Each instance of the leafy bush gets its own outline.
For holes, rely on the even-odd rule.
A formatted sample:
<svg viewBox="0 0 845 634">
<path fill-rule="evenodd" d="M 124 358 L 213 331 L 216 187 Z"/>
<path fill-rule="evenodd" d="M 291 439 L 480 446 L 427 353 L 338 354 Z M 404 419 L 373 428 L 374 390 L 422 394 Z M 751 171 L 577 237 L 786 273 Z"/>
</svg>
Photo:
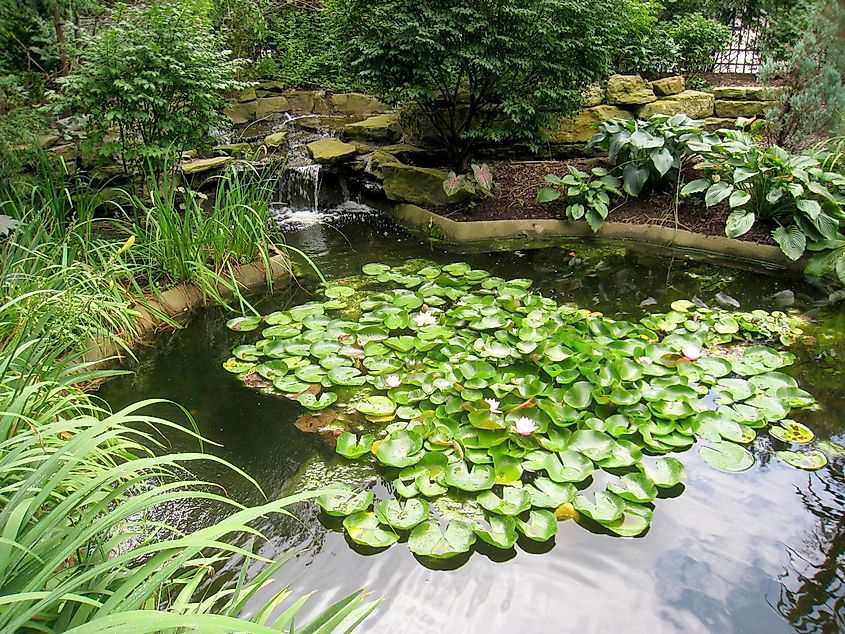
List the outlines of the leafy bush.
<svg viewBox="0 0 845 634">
<path fill-rule="evenodd" d="M 674 116 L 656 115 L 648 121 L 620 119 L 609 120 L 599 125 L 597 134 L 593 136 L 587 144 L 588 148 L 598 147 L 606 151 L 608 156 L 622 171 L 623 191 L 632 196 L 638 196 L 647 185 L 654 190 L 667 182 L 676 181 L 685 161 L 699 153 L 708 150 L 719 138 L 703 130 L 703 121 L 691 119 L 682 113 Z"/>
<path fill-rule="evenodd" d="M 24 165 L 33 161 L 38 148 L 38 133 L 44 129 L 43 117 L 28 102 L 28 93 L 17 76 L 11 75 L 0 78 L 0 183 L 19 172 Z"/>
<path fill-rule="evenodd" d="M 495 3 L 483 0 L 456 3 L 446 0 L 383 0 L 347 0 L 336 7 L 340 41 L 344 41 L 352 66 L 362 81 L 372 86 L 390 103 L 416 102 L 447 149 L 449 161 L 456 172 L 465 172 L 473 152 L 480 143 L 510 139 L 541 140 L 540 129 L 553 125 L 554 112 L 571 111 L 579 107 L 582 90 L 607 72 L 611 55 L 607 52 L 611 30 L 605 17 L 616 8 L 616 2 L 599 5 L 571 0 L 506 0 Z"/>
<path fill-rule="evenodd" d="M 840 220 L 845 219 L 845 175 L 822 170 L 819 158 L 805 154 L 792 154 L 781 148 L 761 146 L 746 132 L 726 130 L 724 140 L 714 145 L 697 168 L 705 172 L 706 177 L 689 182 L 680 192 L 684 195 L 704 192 L 705 203 L 709 208 L 727 199 L 733 210 L 727 220 L 726 235 L 733 238 L 746 234 L 758 220 L 773 221 L 778 225 L 771 234 L 786 256 L 793 260 L 800 258 L 808 246 L 837 239 Z"/>
<path fill-rule="evenodd" d="M 144 162 L 151 162 L 159 168 L 185 148 L 202 142 L 214 129 L 226 123 L 221 111 L 224 105 L 223 92 L 238 87 L 232 80 L 236 67 L 225 51 L 219 50 L 208 22 L 188 6 L 161 0 L 154 0 L 150 5 L 123 9 L 116 14 L 114 24 L 99 34 L 83 54 L 81 66 L 64 81 L 64 92 L 57 104 L 90 116 L 90 128 L 102 154 L 119 157 L 127 171 Z"/>
<path fill-rule="evenodd" d="M 677 55 L 673 70 L 678 72 L 693 73 L 700 73 L 710 70 L 713 64 L 714 56 L 726 46 L 730 40 L 731 32 L 730 28 L 715 20 L 704 16 L 699 13 L 693 13 L 680 16 L 670 22 L 667 29 L 667 34 L 676 45 Z"/>
<path fill-rule="evenodd" d="M 568 169 L 570 173 L 562 178 L 554 174 L 545 175 L 545 181 L 552 185 L 541 188 L 538 194 L 537 201 L 541 203 L 551 202 L 560 198 L 564 193 L 571 202 L 566 208 L 567 219 L 574 221 L 584 218 L 594 232 L 598 230 L 608 214 L 612 196 L 619 197 L 623 195 L 619 188 L 622 182 L 603 168 L 593 168 L 589 175 L 569 164 Z"/>
<path fill-rule="evenodd" d="M 807 28 L 793 46 L 787 46 L 780 59 L 770 59 L 760 71 L 760 80 L 766 83 L 778 83 L 781 87 L 774 106 L 767 114 L 767 134 L 775 144 L 793 149 L 799 149 L 821 136 L 840 133 L 845 129 L 845 42 L 837 38 L 837 28 L 845 19 L 845 11 L 832 2 L 822 12 L 810 18 Z"/>
</svg>

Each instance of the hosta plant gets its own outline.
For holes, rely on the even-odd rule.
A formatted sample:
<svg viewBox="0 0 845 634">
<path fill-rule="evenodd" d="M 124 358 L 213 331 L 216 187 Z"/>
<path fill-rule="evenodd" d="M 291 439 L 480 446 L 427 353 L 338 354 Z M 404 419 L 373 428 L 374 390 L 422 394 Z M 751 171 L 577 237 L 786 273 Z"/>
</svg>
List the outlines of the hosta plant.
<svg viewBox="0 0 845 634">
<path fill-rule="evenodd" d="M 567 218 L 572 221 L 585 219 L 594 232 L 598 230 L 608 215 L 612 199 L 623 195 L 620 189 L 621 183 L 620 179 L 612 175 L 605 168 L 592 168 L 589 174 L 569 165 L 569 174 L 562 177 L 549 173 L 544 180 L 549 184 L 538 191 L 537 202 L 544 203 L 556 201 L 564 194 L 570 203 L 566 208 Z"/>
<path fill-rule="evenodd" d="M 645 533 L 652 520 L 659 490 L 675 487 L 685 479 L 685 466 L 674 453 L 698 445 L 701 459 L 726 472 L 749 469 L 756 459 L 746 446 L 773 427 L 772 447 L 786 442 L 798 456 L 783 456 L 806 469 L 817 463 L 798 445 L 812 441 L 812 432 L 789 419 L 791 410 L 814 406 L 814 398 L 783 370 L 795 357 L 781 348 L 800 334 L 795 321 L 783 313 L 714 311 L 683 300 L 673 302 L 669 313 L 650 315 L 636 322 L 620 321 L 531 292 L 531 279 L 502 279 L 458 261 L 442 266 L 416 261 L 397 269 L 378 263 L 366 264 L 360 274 L 327 286 L 325 298 L 259 318 L 233 319 L 230 326 L 243 334 L 224 367 L 253 388 L 294 399 L 306 394 L 326 405 L 320 413 L 303 412 L 304 422 L 335 440 L 337 452 L 345 459 L 367 464 L 376 472 L 318 501 L 332 523 L 339 516 L 351 542 L 382 549 L 407 538 L 407 547 L 419 557 L 442 559 L 467 553 L 479 539 L 497 548 L 511 548 L 519 540 L 547 541 L 557 533 L 558 520 L 580 516 L 620 536 L 631 537 Z M 376 473 L 393 486 L 371 488 Z"/>
<path fill-rule="evenodd" d="M 793 260 L 798 260 L 809 246 L 814 250 L 836 240 L 841 220 L 845 218 L 845 175 L 824 170 L 818 158 L 809 154 L 793 154 L 779 147 L 758 145 L 749 133 L 725 129 L 723 140 L 713 146 L 696 168 L 704 173 L 703 177 L 687 183 L 681 191 L 682 195 L 703 194 L 708 208 L 727 200 L 732 210 L 726 225 L 726 235 L 734 239 L 747 233 L 758 220 L 776 225 L 771 234 L 785 255 Z"/>
<path fill-rule="evenodd" d="M 587 148 L 602 148 L 621 171 L 623 189 L 628 195 L 637 196 L 646 188 L 655 189 L 668 182 L 676 181 L 680 170 L 686 161 L 698 154 L 707 150 L 720 139 L 703 129 L 703 121 L 693 120 L 684 114 L 672 115 L 655 115 L 647 121 L 626 119 L 612 119 L 599 124 L 597 133 L 588 141 Z"/>
</svg>

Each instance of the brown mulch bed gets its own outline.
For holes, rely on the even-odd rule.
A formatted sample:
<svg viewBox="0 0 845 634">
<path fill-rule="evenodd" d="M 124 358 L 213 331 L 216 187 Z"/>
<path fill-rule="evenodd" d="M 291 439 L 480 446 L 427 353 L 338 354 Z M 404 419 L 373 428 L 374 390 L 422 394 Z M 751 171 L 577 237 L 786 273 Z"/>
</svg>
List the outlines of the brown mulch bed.
<svg viewBox="0 0 845 634">
<path fill-rule="evenodd" d="M 565 218 L 565 208 L 567 204 L 564 199 L 548 203 L 536 203 L 538 189 L 544 186 L 544 177 L 551 172 L 561 177 L 568 173 L 566 165 L 571 164 L 584 171 L 601 164 L 601 159 L 575 159 L 570 161 L 507 161 L 491 163 L 498 189 L 496 196 L 492 198 L 476 198 L 474 206 L 465 205 L 455 206 L 441 214 L 453 220 L 463 222 L 486 220 L 525 219 L 554 219 Z M 724 236 L 725 223 L 730 210 L 726 202 L 708 210 L 702 203 L 688 201 L 682 203 L 675 218 L 673 197 L 668 194 L 654 194 L 644 198 L 627 198 L 617 203 L 608 216 L 609 221 L 637 224 L 648 224 L 673 227 L 677 224 L 679 228 L 707 235 Z M 764 244 L 775 244 L 768 228 L 755 225 L 752 230 L 739 239 Z"/>
</svg>

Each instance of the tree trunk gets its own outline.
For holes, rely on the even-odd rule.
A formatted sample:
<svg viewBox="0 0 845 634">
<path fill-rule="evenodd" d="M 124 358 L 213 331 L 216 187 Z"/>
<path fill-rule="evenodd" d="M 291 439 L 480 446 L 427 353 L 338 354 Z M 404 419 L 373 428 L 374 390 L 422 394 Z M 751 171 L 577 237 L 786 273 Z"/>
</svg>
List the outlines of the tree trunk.
<svg viewBox="0 0 845 634">
<path fill-rule="evenodd" d="M 57 43 L 59 47 L 60 63 L 60 67 L 59 72 L 60 76 L 66 76 L 69 72 L 69 66 L 67 46 L 64 30 L 63 17 L 60 10 L 58 0 L 53 5 L 53 19 Z"/>
</svg>

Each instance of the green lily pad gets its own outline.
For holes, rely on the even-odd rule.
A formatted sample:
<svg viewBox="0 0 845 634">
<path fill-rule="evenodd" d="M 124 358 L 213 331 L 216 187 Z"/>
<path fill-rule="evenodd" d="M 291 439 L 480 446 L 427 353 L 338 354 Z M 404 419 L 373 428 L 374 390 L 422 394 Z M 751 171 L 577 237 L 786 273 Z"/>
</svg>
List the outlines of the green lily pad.
<svg viewBox="0 0 845 634">
<path fill-rule="evenodd" d="M 687 476 L 686 470 L 683 464 L 675 458 L 671 457 L 662 457 L 652 461 L 639 464 L 640 469 L 657 487 L 664 488 L 671 488 L 685 481 Z"/>
<path fill-rule="evenodd" d="M 390 434 L 378 445 L 375 455 L 382 464 L 395 467 L 405 467 L 415 464 L 420 461 L 424 453 L 422 449 L 423 439 L 414 431 L 401 430 Z"/>
<path fill-rule="evenodd" d="M 347 516 L 364 510 L 370 507 L 374 497 L 372 493 L 368 491 L 354 492 L 351 488 L 345 487 L 338 487 L 337 491 L 328 493 L 321 495 L 317 498 L 317 502 L 322 509 L 329 515 L 336 516 Z"/>
<path fill-rule="evenodd" d="M 622 512 L 622 516 L 615 520 L 598 522 L 603 526 L 620 536 L 625 537 L 635 537 L 643 533 L 649 526 L 652 520 L 653 514 L 652 510 L 646 506 L 629 502 L 625 502 Z"/>
<path fill-rule="evenodd" d="M 388 272 L 392 269 L 387 265 L 379 263 L 370 263 L 362 266 L 362 272 L 368 275 L 373 276 L 377 276 Z"/>
<path fill-rule="evenodd" d="M 529 494 L 532 506 L 540 508 L 549 508 L 554 509 L 562 505 L 570 502 L 575 498 L 576 492 L 575 486 L 569 483 L 558 483 L 548 478 L 542 477 L 538 477 L 531 484 L 526 486 L 525 490 Z"/>
<path fill-rule="evenodd" d="M 610 522 L 620 519 L 625 506 L 624 501 L 617 495 L 611 492 L 605 491 L 600 491 L 596 493 L 595 502 L 592 502 L 582 495 L 576 496 L 573 505 L 577 511 L 598 522 Z"/>
<path fill-rule="evenodd" d="M 476 536 L 469 524 L 461 521 L 452 521 L 442 530 L 437 522 L 429 520 L 418 525 L 412 532 L 408 541 L 408 547 L 415 555 L 437 559 L 447 559 L 468 552 L 476 540 Z"/>
<path fill-rule="evenodd" d="M 337 439 L 336 449 L 337 453 L 349 459 L 356 459 L 368 453 L 371 449 L 375 440 L 375 436 L 371 434 L 364 434 L 359 438 L 356 434 L 349 432 L 343 432 Z"/>
<path fill-rule="evenodd" d="M 383 396 L 372 396 L 363 401 L 355 402 L 355 409 L 366 416 L 382 417 L 392 415 L 396 410 L 396 405 L 390 398 Z"/>
<path fill-rule="evenodd" d="M 557 531 L 557 520 L 554 514 L 550 511 L 543 509 L 532 509 L 529 513 L 528 518 L 524 520 L 520 518 L 516 518 L 516 526 L 518 531 L 533 541 L 542 542 L 546 541 L 555 535 Z"/>
<path fill-rule="evenodd" d="M 343 525 L 352 541 L 359 544 L 374 548 L 385 548 L 390 546 L 398 541 L 398 535 L 382 528 L 376 515 L 370 512 L 357 512 L 346 517 L 343 521 Z"/>
<path fill-rule="evenodd" d="M 376 504 L 375 511 L 379 521 L 395 529 L 402 530 L 410 530 L 428 518 L 430 511 L 430 506 L 427 501 L 415 498 L 402 502 L 395 500 L 382 500 Z"/>
<path fill-rule="evenodd" d="M 503 487 L 501 496 L 489 490 L 484 491 L 478 495 L 477 500 L 480 505 L 485 509 L 493 513 L 511 516 L 517 515 L 527 510 L 532 504 L 531 497 L 527 491 L 522 488 L 508 486 Z"/>
<path fill-rule="evenodd" d="M 809 452 L 778 451 L 776 455 L 792 466 L 798 468 L 805 470 L 815 470 L 820 469 L 827 464 L 827 457 L 821 452 L 817 450 Z"/>
<path fill-rule="evenodd" d="M 337 401 L 337 395 L 332 392 L 324 392 L 317 397 L 313 394 L 309 393 L 300 394 L 297 399 L 301 406 L 309 410 L 316 411 L 324 409 Z"/>
<path fill-rule="evenodd" d="M 516 528 L 517 520 L 513 517 L 493 514 L 487 518 L 488 526 L 484 527 L 480 522 L 476 522 L 473 526 L 474 533 L 485 542 L 497 548 L 506 549 L 512 548 L 518 539 Z"/>
<path fill-rule="evenodd" d="M 356 368 L 348 366 L 339 366 L 328 370 L 327 377 L 334 385 L 345 386 L 358 386 L 363 385 L 366 381 L 366 377 Z"/>
<path fill-rule="evenodd" d="M 704 446 L 698 451 L 702 458 L 712 466 L 720 470 L 730 472 L 739 472 L 744 471 L 752 467 L 755 461 L 753 455 L 740 445 L 723 441 L 713 442 L 711 447 Z"/>
<path fill-rule="evenodd" d="M 465 462 L 456 462 L 447 465 L 445 471 L 445 479 L 447 484 L 463 491 L 474 492 L 489 489 L 495 484 L 495 470 L 490 465 L 475 465 L 470 469 Z"/>
<path fill-rule="evenodd" d="M 657 488 L 654 482 L 649 479 L 648 476 L 640 472 L 626 474 L 621 477 L 619 484 L 611 483 L 607 487 L 610 492 L 614 493 L 624 500 L 640 503 L 647 503 L 653 501 L 657 495 Z"/>
<path fill-rule="evenodd" d="M 347 286 L 333 286 L 326 289 L 325 292 L 326 297 L 333 299 L 337 299 L 346 298 L 351 296 L 355 294 L 355 289 Z"/>
<path fill-rule="evenodd" d="M 249 332 L 257 329 L 262 322 L 262 318 L 259 316 L 245 316 L 243 317 L 239 317 L 229 320 L 226 324 L 227 328 L 239 332 Z"/>
</svg>

